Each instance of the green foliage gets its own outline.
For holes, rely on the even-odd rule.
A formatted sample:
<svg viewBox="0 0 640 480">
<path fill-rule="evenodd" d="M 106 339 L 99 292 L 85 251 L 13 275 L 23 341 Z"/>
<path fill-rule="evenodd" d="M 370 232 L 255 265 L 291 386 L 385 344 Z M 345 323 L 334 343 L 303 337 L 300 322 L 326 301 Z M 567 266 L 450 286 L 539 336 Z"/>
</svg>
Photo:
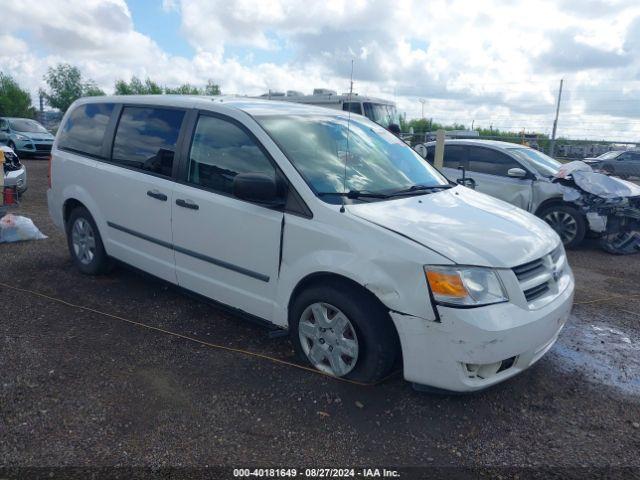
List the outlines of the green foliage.
<svg viewBox="0 0 640 480">
<path fill-rule="evenodd" d="M 42 91 L 42 94 L 50 106 L 60 110 L 63 114 L 73 102 L 79 98 L 86 96 L 104 95 L 104 92 L 98 88 L 96 84 L 91 80 L 83 80 L 81 73 L 78 67 L 67 64 L 58 64 L 57 66 L 49 68 L 44 78 L 49 88 L 49 91 Z"/>
<path fill-rule="evenodd" d="M 220 95 L 220 89 L 218 85 L 209 80 L 207 85 L 203 89 L 188 83 L 174 88 L 168 87 L 162 87 L 157 83 L 147 77 L 143 83 L 138 77 L 133 76 L 129 82 L 122 80 L 118 80 L 115 84 L 115 94 L 120 95 L 139 95 L 162 94 L 189 95 Z"/>
<path fill-rule="evenodd" d="M 203 95 L 212 96 L 221 95 L 221 91 L 220 87 L 211 80 L 208 80 L 208 82 L 204 89 Z"/>
<path fill-rule="evenodd" d="M 31 97 L 28 91 L 21 89 L 17 82 L 10 76 L 0 72 L 0 116 L 31 118 L 35 116 L 35 109 L 31 103 Z"/>
<path fill-rule="evenodd" d="M 202 93 L 200 89 L 187 83 L 175 88 L 165 87 L 165 94 L 186 95 L 201 95 Z"/>
<path fill-rule="evenodd" d="M 164 93 L 163 88 L 149 78 L 147 77 L 144 83 L 137 77 L 133 76 L 129 82 L 122 80 L 118 80 L 115 84 L 115 95 L 141 95 L 162 94 Z"/>
</svg>

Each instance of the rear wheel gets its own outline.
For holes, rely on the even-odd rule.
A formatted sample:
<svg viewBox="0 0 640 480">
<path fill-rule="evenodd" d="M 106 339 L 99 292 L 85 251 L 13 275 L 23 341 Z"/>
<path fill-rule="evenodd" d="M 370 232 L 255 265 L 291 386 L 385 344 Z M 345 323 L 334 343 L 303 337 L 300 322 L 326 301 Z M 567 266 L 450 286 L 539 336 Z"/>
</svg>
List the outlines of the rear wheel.
<svg viewBox="0 0 640 480">
<path fill-rule="evenodd" d="M 99 232 L 94 220 L 86 208 L 82 207 L 77 207 L 71 213 L 67 222 L 66 228 L 68 247 L 72 258 L 76 266 L 82 273 L 90 275 L 96 275 L 108 272 L 111 265 L 110 259 L 107 255 Z"/>
<path fill-rule="evenodd" d="M 7 144 L 7 146 L 13 150 L 16 155 L 18 155 L 18 153 L 16 149 L 15 145 L 13 141 L 9 141 Z"/>
<path fill-rule="evenodd" d="M 586 231 L 586 226 L 584 216 L 575 208 L 568 205 L 559 204 L 547 208 L 538 215 L 553 228 L 557 232 L 566 248 L 572 248 L 577 246 L 583 241 Z"/>
<path fill-rule="evenodd" d="M 300 358 L 317 369 L 329 375 L 365 382 L 374 382 L 380 380 L 389 374 L 394 365 L 398 351 L 397 334 L 391 320 L 386 312 L 364 292 L 349 285 L 335 285 L 333 286 L 314 286 L 304 291 L 294 300 L 290 313 L 290 331 L 295 350 Z"/>
</svg>

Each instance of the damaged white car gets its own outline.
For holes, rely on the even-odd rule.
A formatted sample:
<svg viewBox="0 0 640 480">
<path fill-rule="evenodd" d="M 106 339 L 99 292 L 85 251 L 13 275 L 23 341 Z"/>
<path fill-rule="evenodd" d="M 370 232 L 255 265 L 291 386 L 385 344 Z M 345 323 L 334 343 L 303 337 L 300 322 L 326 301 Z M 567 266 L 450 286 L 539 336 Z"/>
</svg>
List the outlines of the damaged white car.
<svg viewBox="0 0 640 480">
<path fill-rule="evenodd" d="M 597 173 L 583 162 L 579 162 L 581 172 L 575 178 L 568 172 L 576 170 L 575 165 L 568 169 L 563 164 L 539 151 L 519 144 L 487 140 L 465 139 L 445 141 L 443 173 L 451 180 L 460 182 L 463 168 L 466 182 L 477 190 L 517 206 L 545 220 L 558 234 L 567 248 L 577 247 L 587 235 L 601 238 L 603 248 L 612 253 L 623 254 L 637 252 L 638 222 L 640 189 L 632 183 Z M 434 163 L 435 141 L 415 146 L 415 150 L 430 163 Z"/>
<path fill-rule="evenodd" d="M 562 166 L 554 177 L 553 182 L 559 185 L 563 194 L 563 200 L 574 204 L 585 214 L 590 231 L 599 236 L 602 248 L 610 253 L 619 254 L 625 254 L 636 253 L 640 251 L 640 187 L 630 182 L 617 178 L 594 172 L 590 166 L 580 161 L 574 161 Z"/>
<path fill-rule="evenodd" d="M 401 365 L 405 379 L 418 385 L 456 391 L 480 390 L 518 374 L 539 360 L 553 345 L 570 314 L 575 282 L 559 237 L 546 223 L 519 208 L 448 181 L 398 138 L 365 117 L 308 105 L 233 97 L 123 96 L 84 98 L 68 109 L 52 149 L 48 205 L 53 222 L 66 233 L 70 254 L 77 268 L 85 274 L 106 273 L 112 257 L 232 308 L 235 312 L 267 321 L 288 332 L 300 359 L 326 374 L 364 382 L 379 382 Z"/>
</svg>

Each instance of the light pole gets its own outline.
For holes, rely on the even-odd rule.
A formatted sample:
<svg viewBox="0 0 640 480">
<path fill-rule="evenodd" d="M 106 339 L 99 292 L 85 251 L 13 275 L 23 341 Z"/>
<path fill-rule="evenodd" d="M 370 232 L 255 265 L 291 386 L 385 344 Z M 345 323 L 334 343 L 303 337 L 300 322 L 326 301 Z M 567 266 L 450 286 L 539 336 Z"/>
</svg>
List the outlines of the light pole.
<svg viewBox="0 0 640 480">
<path fill-rule="evenodd" d="M 426 102 L 427 101 L 423 98 L 419 98 L 419 102 L 421 103 L 421 118 L 424 118 L 424 105 Z"/>
</svg>

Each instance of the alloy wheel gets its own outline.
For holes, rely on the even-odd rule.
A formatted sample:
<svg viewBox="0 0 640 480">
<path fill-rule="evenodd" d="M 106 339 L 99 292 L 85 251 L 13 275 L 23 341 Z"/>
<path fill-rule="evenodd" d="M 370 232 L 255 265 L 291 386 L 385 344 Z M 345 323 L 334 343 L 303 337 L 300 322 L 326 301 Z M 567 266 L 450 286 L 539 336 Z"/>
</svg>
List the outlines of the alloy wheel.
<svg viewBox="0 0 640 480">
<path fill-rule="evenodd" d="M 566 244 L 570 243 L 576 236 L 578 229 L 578 225 L 574 217 L 566 212 L 553 210 L 546 214 L 543 218 L 558 234 L 561 238 L 563 243 Z"/>
<path fill-rule="evenodd" d="M 95 235 L 92 226 L 85 218 L 79 217 L 75 221 L 72 227 L 72 243 L 74 252 L 76 257 L 82 264 L 87 265 L 91 263 L 95 257 L 96 251 L 96 244 Z"/>
<path fill-rule="evenodd" d="M 303 312 L 298 327 L 299 338 L 303 351 L 311 363 L 319 370 L 337 377 L 343 377 L 353 370 L 358 360 L 359 348 L 356 330 L 346 315 L 336 307 L 324 302 L 319 302 L 309 305 Z"/>
</svg>

